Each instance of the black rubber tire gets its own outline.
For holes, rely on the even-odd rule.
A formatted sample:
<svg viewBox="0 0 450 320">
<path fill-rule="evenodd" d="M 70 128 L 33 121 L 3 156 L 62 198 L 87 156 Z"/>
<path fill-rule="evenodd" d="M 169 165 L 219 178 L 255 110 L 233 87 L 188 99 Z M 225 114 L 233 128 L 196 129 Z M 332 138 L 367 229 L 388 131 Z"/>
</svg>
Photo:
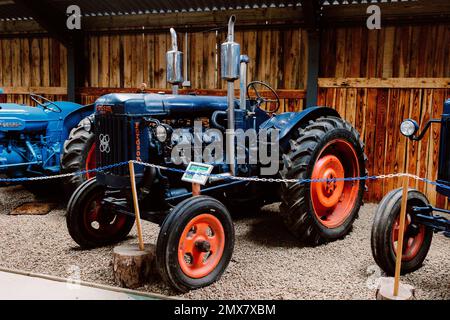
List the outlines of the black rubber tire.
<svg viewBox="0 0 450 320">
<path fill-rule="evenodd" d="M 178 291 L 185 292 L 207 286 L 219 280 L 230 262 L 233 252 L 235 239 L 233 222 L 227 208 L 219 201 L 208 196 L 197 196 L 185 200 L 178 204 L 167 217 L 163 223 L 157 240 L 156 255 L 157 265 L 162 278 L 165 282 L 169 284 Z M 179 240 L 187 224 L 194 218 L 199 215 L 205 213 L 211 214 L 216 217 L 221 223 L 224 229 L 225 237 L 225 245 L 223 254 L 218 264 L 213 271 L 204 277 L 195 279 L 187 276 L 182 270 L 178 261 L 178 250 Z"/>
<path fill-rule="evenodd" d="M 360 140 L 360 135 L 351 124 L 340 118 L 329 116 L 310 121 L 305 128 L 300 128 L 295 136 L 291 137 L 288 151 L 283 154 L 283 168 L 280 173 L 282 178 L 291 179 L 310 179 L 316 162 L 322 150 L 329 141 L 338 138 L 343 139 L 351 144 L 356 152 L 360 169 L 359 176 L 367 175 L 365 164 L 367 158 L 364 152 L 364 145 Z M 281 185 L 281 202 L 280 210 L 287 228 L 304 244 L 314 246 L 343 238 L 351 231 L 353 222 L 357 218 L 360 208 L 363 203 L 363 196 L 365 188 L 365 181 L 361 179 L 355 205 L 349 216 L 340 226 L 333 228 L 328 228 L 321 223 L 315 214 L 311 200 L 309 184 L 303 185 L 299 183 L 287 183 Z"/>
<path fill-rule="evenodd" d="M 400 213 L 402 194 L 402 188 L 391 191 L 384 197 L 378 206 L 374 218 L 371 234 L 371 248 L 374 259 L 378 265 L 387 275 L 391 276 L 395 275 L 396 254 L 391 239 L 393 225 Z M 428 253 L 432 241 L 433 233 L 432 228 L 426 226 L 425 231 L 424 241 L 415 257 L 409 261 L 402 261 L 401 273 L 404 274 L 413 272 L 421 267 Z M 408 194 L 408 205 L 425 206 L 429 205 L 427 198 L 420 192 L 413 189 L 409 189 Z M 413 220 L 414 218 L 412 213 L 408 212 Z"/>
<path fill-rule="evenodd" d="M 72 129 L 67 140 L 65 141 L 61 158 L 61 173 L 70 173 L 86 170 L 86 161 L 89 153 L 95 141 L 95 135 L 92 129 L 90 132 L 85 129 L 83 124 L 87 120 L 91 121 L 92 125 L 94 122 L 94 115 L 84 118 L 76 127 Z M 77 175 L 64 179 L 64 185 L 66 193 L 70 195 L 74 192 L 77 187 L 87 180 L 86 175 Z"/>
<path fill-rule="evenodd" d="M 105 187 L 97 183 L 96 178 L 93 178 L 81 184 L 75 191 L 69 201 L 67 209 L 66 222 L 69 233 L 73 240 L 81 247 L 86 249 L 105 246 L 117 243 L 125 239 L 133 227 L 135 221 L 134 217 L 122 215 L 126 221 L 121 228 L 114 234 L 108 235 L 107 237 L 99 235 L 93 236 L 86 228 L 83 215 L 85 211 L 85 208 L 92 202 L 88 202 L 95 196 L 105 192 Z"/>
</svg>

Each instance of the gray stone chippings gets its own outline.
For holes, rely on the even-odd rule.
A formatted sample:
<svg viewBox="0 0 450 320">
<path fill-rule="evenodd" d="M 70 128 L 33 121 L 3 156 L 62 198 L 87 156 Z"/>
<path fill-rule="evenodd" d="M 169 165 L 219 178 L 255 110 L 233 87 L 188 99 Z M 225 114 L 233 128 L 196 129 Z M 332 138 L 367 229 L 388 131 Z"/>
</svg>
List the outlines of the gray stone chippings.
<svg viewBox="0 0 450 320">
<path fill-rule="evenodd" d="M 209 287 L 182 294 L 182 298 L 197 299 L 374 299 L 377 267 L 372 257 L 370 247 L 370 233 L 373 215 L 376 208 L 375 204 L 367 204 L 362 209 L 351 234 L 344 239 L 314 248 L 304 247 L 290 235 L 282 223 L 277 205 L 266 206 L 261 214 L 235 219 L 236 241 L 234 254 L 229 266 L 221 280 Z M 86 251 L 80 250 L 70 237 L 66 228 L 64 204 L 46 216 L 9 216 L 8 213 L 18 205 L 33 200 L 33 196 L 20 187 L 0 188 L 0 266 L 10 268 L 68 278 L 72 269 L 79 268 L 81 280 L 110 285 L 114 285 L 112 270 L 112 247 L 108 247 Z M 403 277 L 402 281 L 415 286 L 417 299 L 450 299 L 450 240 L 440 235 L 434 237 L 431 249 L 423 267 L 415 273 Z M 158 279 L 139 290 L 171 295 L 178 295 Z M 145 242 L 156 243 L 159 227 L 150 223 L 143 222 Z M 138 243 L 134 228 L 127 242 Z"/>
</svg>

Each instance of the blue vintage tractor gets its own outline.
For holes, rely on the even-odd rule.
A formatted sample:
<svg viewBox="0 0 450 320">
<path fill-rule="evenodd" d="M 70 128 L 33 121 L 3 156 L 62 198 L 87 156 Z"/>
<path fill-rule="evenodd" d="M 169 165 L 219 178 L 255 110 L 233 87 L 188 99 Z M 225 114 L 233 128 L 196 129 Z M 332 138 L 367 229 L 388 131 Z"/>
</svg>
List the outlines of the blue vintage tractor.
<svg viewBox="0 0 450 320">
<path fill-rule="evenodd" d="M 35 94 L 30 94 L 30 98 L 36 103 L 37 107 L 8 103 L 0 104 L 0 174 L 8 178 L 27 178 L 66 173 L 95 168 L 95 162 L 94 133 L 92 129 L 94 105 L 84 106 L 69 102 L 55 102 Z M 64 181 L 68 191 L 75 189 L 82 182 L 91 177 L 90 175 L 80 175 L 68 178 Z M 43 189 L 41 184 L 24 183 L 26 186 L 36 190 Z"/>
<path fill-rule="evenodd" d="M 424 194 L 414 189 L 409 189 L 408 193 L 405 226 L 404 232 L 401 270 L 402 274 L 413 272 L 421 267 L 428 253 L 434 233 L 441 233 L 450 239 L 450 220 L 433 212 L 449 215 L 450 211 L 444 209 L 432 207 Z M 395 271 L 396 255 L 400 229 L 399 225 L 402 193 L 402 188 L 391 191 L 383 198 L 377 209 L 374 219 L 371 236 L 371 245 L 373 257 L 378 265 L 389 275 L 394 275 Z M 441 125 L 439 162 L 438 171 L 437 192 L 445 196 L 450 197 L 450 106 L 450 98 L 444 104 L 443 114 L 440 119 L 431 119 L 426 123 L 422 131 L 418 136 L 419 125 L 413 119 L 405 119 L 400 126 L 400 132 L 414 142 L 422 139 L 433 122 Z"/>
<path fill-rule="evenodd" d="M 245 83 L 248 57 L 240 55 L 240 46 L 234 40 L 234 16 L 229 21 L 228 39 L 221 47 L 221 74 L 228 84 L 227 97 L 184 95 L 177 94 L 178 85 L 182 83 L 182 53 L 178 51 L 175 31 L 171 28 L 173 49 L 167 53 L 168 64 L 167 71 L 168 81 L 174 85 L 173 94 L 110 94 L 97 99 L 95 113 L 96 157 L 99 167 L 132 160 L 169 167 L 173 170 L 163 170 L 159 167 L 136 166 L 136 176 L 141 218 L 161 225 L 157 246 L 157 263 L 162 277 L 178 290 L 185 291 L 211 284 L 221 276 L 230 261 L 234 246 L 234 227 L 229 211 L 253 211 L 268 203 L 282 202 L 281 211 L 288 229 L 305 243 L 316 245 L 344 237 L 349 232 L 361 206 L 365 185 L 363 181 L 339 181 L 333 178 L 365 176 L 365 156 L 358 132 L 333 109 L 324 107 L 309 108 L 301 112 L 275 114 L 280 104 L 277 93 L 267 84 L 260 82 Z M 112 244 L 123 240 L 128 234 L 135 220 L 130 184 L 130 173 L 126 166 L 109 170 L 82 184 L 74 193 L 69 201 L 66 220 L 70 235 L 81 247 L 88 248 Z M 192 150 L 181 155 L 182 159 L 207 149 L 215 141 L 214 134 L 208 134 L 211 129 L 219 136 L 227 135 L 224 161 L 197 163 L 173 160 L 173 151 L 181 144 L 193 145 Z M 276 171 L 268 175 L 262 173 L 263 162 L 239 161 L 239 153 L 247 160 L 254 150 L 241 139 L 245 129 L 254 129 L 259 135 L 257 149 L 270 149 Z M 181 172 L 189 167 L 200 172 L 213 172 L 202 189 L 187 176 L 183 177 Z M 283 183 L 258 182 L 233 179 L 229 177 L 292 179 Z M 240 100 L 234 97 L 234 81 L 240 78 Z M 323 179 L 317 184 L 301 184 L 300 179 Z M 280 133 L 273 139 L 264 137 L 271 130 Z M 200 120 L 200 132 L 195 130 L 195 120 Z"/>
</svg>

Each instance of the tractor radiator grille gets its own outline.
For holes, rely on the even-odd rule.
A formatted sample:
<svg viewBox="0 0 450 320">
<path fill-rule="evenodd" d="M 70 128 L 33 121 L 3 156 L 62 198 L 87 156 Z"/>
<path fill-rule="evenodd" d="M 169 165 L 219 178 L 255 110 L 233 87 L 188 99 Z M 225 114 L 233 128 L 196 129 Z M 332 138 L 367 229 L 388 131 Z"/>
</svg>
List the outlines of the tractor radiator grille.
<svg viewBox="0 0 450 320">
<path fill-rule="evenodd" d="M 95 115 L 96 147 L 96 153 L 97 167 L 102 167 L 130 160 L 130 151 L 128 146 L 130 137 L 132 137 L 129 122 L 127 116 L 120 116 L 112 114 Z M 128 174 L 128 170 L 126 166 L 121 166 L 109 170 L 108 174 L 123 176 Z"/>
</svg>

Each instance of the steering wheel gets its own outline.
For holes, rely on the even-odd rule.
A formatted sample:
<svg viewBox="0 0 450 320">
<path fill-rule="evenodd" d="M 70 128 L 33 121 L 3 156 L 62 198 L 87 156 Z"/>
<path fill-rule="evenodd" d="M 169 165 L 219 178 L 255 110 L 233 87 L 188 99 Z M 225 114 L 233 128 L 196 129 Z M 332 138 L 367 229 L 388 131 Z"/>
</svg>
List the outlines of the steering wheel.
<svg viewBox="0 0 450 320">
<path fill-rule="evenodd" d="M 61 113 L 62 111 L 60 107 L 52 101 L 42 96 L 32 93 L 30 93 L 30 99 L 37 103 L 39 105 L 43 108 L 56 113 Z M 49 106 L 49 105 L 53 105 L 55 107 L 54 108 Z M 43 103 L 42 101 L 48 102 L 46 103 L 48 104 Z"/>
<path fill-rule="evenodd" d="M 278 95 L 274 89 L 267 84 L 263 82 L 259 81 L 252 81 L 247 86 L 247 93 L 248 99 L 252 100 L 256 100 L 257 104 L 260 109 L 263 104 L 267 104 L 268 108 L 261 108 L 267 111 L 266 112 L 271 114 L 275 113 L 279 110 L 280 106 L 280 99 Z M 258 91 L 257 86 L 261 86 L 263 88 L 270 92 L 268 92 L 269 97 L 265 97 L 260 94 L 261 90 Z M 250 95 L 250 91 L 255 92 L 253 97 Z"/>
</svg>

